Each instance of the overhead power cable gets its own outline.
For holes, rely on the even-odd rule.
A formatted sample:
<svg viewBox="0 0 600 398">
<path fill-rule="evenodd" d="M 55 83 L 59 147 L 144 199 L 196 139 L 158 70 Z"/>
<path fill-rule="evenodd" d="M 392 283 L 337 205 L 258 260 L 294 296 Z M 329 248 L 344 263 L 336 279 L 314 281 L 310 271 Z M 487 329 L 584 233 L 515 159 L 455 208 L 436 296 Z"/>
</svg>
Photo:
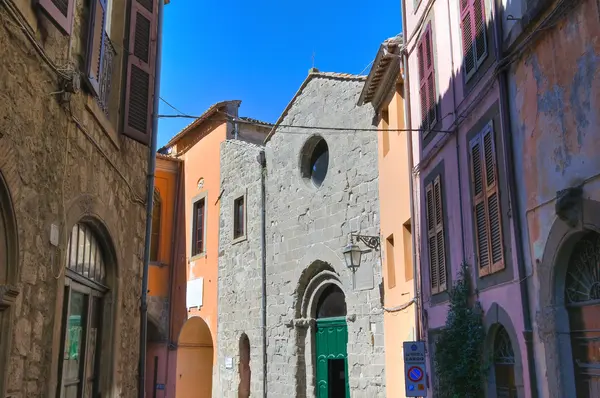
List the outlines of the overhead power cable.
<svg viewBox="0 0 600 398">
<path fill-rule="evenodd" d="M 294 125 L 278 124 L 277 128 L 289 128 L 303 130 L 312 130 L 345 132 L 353 131 L 356 132 L 377 132 L 381 131 L 394 132 L 421 132 L 426 130 L 420 129 L 394 129 L 364 128 L 344 127 L 316 126 Z M 227 120 L 236 122 L 242 124 L 252 125 L 266 127 L 273 127 L 273 124 L 265 123 L 238 118 L 223 112 L 219 112 L 226 116 Z M 183 115 L 159 115 L 158 118 L 188 118 L 197 119 L 197 116 Z M 282 130 L 277 133 L 296 134 L 308 134 L 305 132 L 295 132 L 287 130 Z M 427 130 L 427 131 L 436 133 L 451 134 L 453 131 L 441 130 Z"/>
</svg>

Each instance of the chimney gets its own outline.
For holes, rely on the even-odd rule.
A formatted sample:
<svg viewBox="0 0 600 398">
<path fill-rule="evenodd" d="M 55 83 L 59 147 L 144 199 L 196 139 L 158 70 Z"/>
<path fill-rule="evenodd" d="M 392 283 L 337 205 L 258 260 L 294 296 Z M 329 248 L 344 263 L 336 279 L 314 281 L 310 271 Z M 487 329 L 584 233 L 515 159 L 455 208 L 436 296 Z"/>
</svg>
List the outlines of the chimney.
<svg viewBox="0 0 600 398">
<path fill-rule="evenodd" d="M 313 73 L 319 73 L 319 70 L 317 68 L 313 67 L 309 69 L 309 75 Z"/>
</svg>

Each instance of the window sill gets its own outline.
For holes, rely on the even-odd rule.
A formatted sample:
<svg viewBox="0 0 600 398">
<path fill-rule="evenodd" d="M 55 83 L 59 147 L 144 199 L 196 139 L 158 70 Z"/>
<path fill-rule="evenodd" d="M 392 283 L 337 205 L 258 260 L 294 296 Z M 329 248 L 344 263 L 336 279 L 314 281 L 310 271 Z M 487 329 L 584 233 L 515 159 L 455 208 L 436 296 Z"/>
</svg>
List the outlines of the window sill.
<svg viewBox="0 0 600 398">
<path fill-rule="evenodd" d="M 430 305 L 433 306 L 443 304 L 449 301 L 450 300 L 450 296 L 448 290 L 447 290 L 433 294 L 431 294 L 430 299 Z"/>
<path fill-rule="evenodd" d="M 106 135 L 108 135 L 112 143 L 118 151 L 120 148 L 117 132 L 108 118 L 100 108 L 95 99 L 92 95 L 87 95 L 86 109 L 92 114 Z"/>
<path fill-rule="evenodd" d="M 247 240 L 247 236 L 245 234 L 243 235 L 233 239 L 231 243 L 232 245 L 237 244 L 239 243 Z"/>
<path fill-rule="evenodd" d="M 198 254 L 191 257 L 190 258 L 188 262 L 190 263 L 200 259 L 206 258 L 206 252 L 204 252 L 199 254 Z"/>
</svg>

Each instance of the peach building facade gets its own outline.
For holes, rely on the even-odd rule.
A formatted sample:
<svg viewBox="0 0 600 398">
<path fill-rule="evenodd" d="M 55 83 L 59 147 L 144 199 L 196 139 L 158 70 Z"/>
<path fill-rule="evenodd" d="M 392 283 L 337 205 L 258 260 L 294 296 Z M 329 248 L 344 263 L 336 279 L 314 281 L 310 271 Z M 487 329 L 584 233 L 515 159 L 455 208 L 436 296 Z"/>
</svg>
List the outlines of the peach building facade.
<svg viewBox="0 0 600 398">
<path fill-rule="evenodd" d="M 405 396 L 404 376 L 403 342 L 416 340 L 414 270 L 412 245 L 411 198 L 410 182 L 411 170 L 410 148 L 411 142 L 408 131 L 398 131 L 405 128 L 403 89 L 404 83 L 401 73 L 400 51 L 402 46 L 402 38 L 398 36 L 386 40 L 379 49 L 361 95 L 360 104 L 374 107 L 379 128 L 378 139 L 379 197 L 381 217 L 380 228 L 385 310 L 384 320 L 386 383 L 387 396 L 394 397 Z"/>
<path fill-rule="evenodd" d="M 217 297 L 219 218 L 221 202 L 220 151 L 221 143 L 229 138 L 261 143 L 268 131 L 267 127 L 233 122 L 234 118 L 239 121 L 248 120 L 244 118 L 237 119 L 241 101 L 223 101 L 215 104 L 169 141 L 157 154 L 157 162 L 155 207 L 161 209 L 153 215 L 152 265 L 150 273 L 150 291 L 151 321 L 157 327 L 150 327 L 149 339 L 157 340 L 148 344 L 148 392 L 156 388 L 157 398 L 168 397 L 188 398 L 211 397 L 217 331 L 218 302 Z"/>
</svg>

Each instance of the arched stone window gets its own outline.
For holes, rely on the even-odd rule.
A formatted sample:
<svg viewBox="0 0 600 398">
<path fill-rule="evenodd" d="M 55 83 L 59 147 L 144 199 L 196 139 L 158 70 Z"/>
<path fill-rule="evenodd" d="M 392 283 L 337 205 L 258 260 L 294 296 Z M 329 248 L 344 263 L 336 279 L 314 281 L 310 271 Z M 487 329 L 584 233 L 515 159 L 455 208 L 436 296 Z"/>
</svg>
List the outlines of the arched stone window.
<svg viewBox="0 0 600 398">
<path fill-rule="evenodd" d="M 61 379 L 59 396 L 70 397 L 93 397 L 102 396 L 107 393 L 101 391 L 100 376 L 101 362 L 106 360 L 106 355 L 102 355 L 103 326 L 108 320 L 104 318 L 105 297 L 109 291 L 107 274 L 105 246 L 101 243 L 91 225 L 83 222 L 75 225 L 71 232 L 67 250 L 65 288 L 63 311 L 63 335 Z"/>
<path fill-rule="evenodd" d="M 499 398 L 517 398 L 517 391 L 515 379 L 515 356 L 510 338 L 506 330 L 503 326 L 499 326 L 496 332 L 494 340 L 494 367 L 496 386 L 496 396 Z"/>
<path fill-rule="evenodd" d="M 162 214 L 162 202 L 159 190 L 155 189 L 153 199 L 152 225 L 152 229 L 150 251 L 150 261 L 154 262 L 158 261 L 160 241 L 161 216 Z"/>
<path fill-rule="evenodd" d="M 240 378 L 238 390 L 238 398 L 249 398 L 250 394 L 251 369 L 250 366 L 250 344 L 248 336 L 244 333 L 240 338 L 239 345 L 239 353 L 240 357 L 239 364 L 239 378 Z"/>
<path fill-rule="evenodd" d="M 593 232 L 589 232 L 578 241 L 573 248 L 568 265 L 565 283 L 565 302 L 568 309 L 573 363 L 575 372 L 576 396 L 581 398 L 596 397 L 600 389 L 600 359 L 598 342 L 600 326 L 600 234 Z"/>
</svg>

